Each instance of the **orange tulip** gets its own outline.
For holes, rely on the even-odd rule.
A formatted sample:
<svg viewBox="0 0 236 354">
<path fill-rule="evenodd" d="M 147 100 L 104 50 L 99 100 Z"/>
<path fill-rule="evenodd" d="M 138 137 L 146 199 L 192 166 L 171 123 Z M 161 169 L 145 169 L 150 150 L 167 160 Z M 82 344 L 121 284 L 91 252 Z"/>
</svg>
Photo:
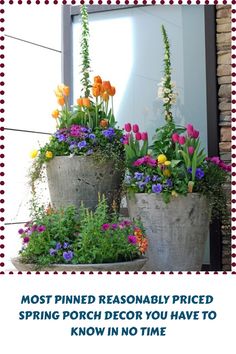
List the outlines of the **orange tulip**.
<svg viewBox="0 0 236 354">
<path fill-rule="evenodd" d="M 62 90 L 64 95 L 67 96 L 69 96 L 70 92 L 70 88 L 68 86 L 64 86 Z"/>
<path fill-rule="evenodd" d="M 56 97 L 58 98 L 62 96 L 62 92 L 57 88 L 54 92 L 55 92 Z"/>
<path fill-rule="evenodd" d="M 110 96 L 114 96 L 116 92 L 116 90 L 114 86 L 111 86 L 110 90 L 108 92 Z"/>
<path fill-rule="evenodd" d="M 104 91 L 101 96 L 104 101 L 107 102 L 109 99 L 109 95 L 107 91 Z"/>
<path fill-rule="evenodd" d="M 52 112 L 52 117 L 56 119 L 58 118 L 59 114 L 59 110 L 57 109 Z"/>
<path fill-rule="evenodd" d="M 103 128 L 107 128 L 108 124 L 108 120 L 106 119 L 102 119 L 100 122 L 100 126 Z"/>
<path fill-rule="evenodd" d="M 108 91 L 112 88 L 111 87 L 110 81 L 103 81 L 102 83 L 102 87 L 104 91 Z"/>
<path fill-rule="evenodd" d="M 90 107 L 90 102 L 89 98 L 85 97 L 84 99 L 83 97 L 83 106 L 88 107 Z"/>
<path fill-rule="evenodd" d="M 77 104 L 81 107 L 83 106 L 83 98 L 78 98 L 77 100 Z"/>
<path fill-rule="evenodd" d="M 96 84 L 94 85 L 93 85 L 92 89 L 92 93 L 94 97 L 98 97 L 100 95 L 101 91 L 101 84 Z"/>
<path fill-rule="evenodd" d="M 94 79 L 94 83 L 97 84 L 102 84 L 102 80 L 100 76 L 95 76 Z"/>
<path fill-rule="evenodd" d="M 65 100 L 63 96 L 59 96 L 61 97 L 58 97 L 57 101 L 59 105 L 63 106 L 65 104 Z"/>
</svg>

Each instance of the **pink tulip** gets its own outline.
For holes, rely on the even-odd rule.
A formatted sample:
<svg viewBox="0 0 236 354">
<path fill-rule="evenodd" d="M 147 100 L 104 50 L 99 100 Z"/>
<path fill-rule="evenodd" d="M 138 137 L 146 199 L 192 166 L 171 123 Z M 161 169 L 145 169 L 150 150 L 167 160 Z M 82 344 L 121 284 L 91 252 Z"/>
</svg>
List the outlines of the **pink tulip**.
<svg viewBox="0 0 236 354">
<path fill-rule="evenodd" d="M 172 141 L 175 143 L 177 143 L 179 139 L 179 137 L 178 133 L 173 133 L 172 137 Z"/>
<path fill-rule="evenodd" d="M 199 135 L 199 131 L 195 130 L 193 130 L 192 137 L 195 139 L 197 139 Z"/>
<path fill-rule="evenodd" d="M 140 132 L 136 132 L 135 137 L 137 141 L 140 141 L 142 138 L 142 136 Z"/>
<path fill-rule="evenodd" d="M 184 145 L 186 141 L 186 140 L 184 136 L 179 136 L 178 141 L 180 145 Z"/>
<path fill-rule="evenodd" d="M 194 130 L 193 125 L 189 124 L 186 126 L 188 136 L 192 137 L 193 131 Z"/>
<path fill-rule="evenodd" d="M 141 138 L 143 141 L 147 141 L 148 139 L 148 133 L 147 132 L 143 132 L 142 134 L 141 132 Z"/>
<path fill-rule="evenodd" d="M 125 130 L 126 132 L 130 132 L 131 130 L 131 124 L 130 123 L 126 123 L 125 126 Z"/>
<path fill-rule="evenodd" d="M 138 124 L 134 124 L 133 127 L 133 131 L 134 133 L 138 133 L 139 132 L 139 128 Z"/>
<path fill-rule="evenodd" d="M 188 149 L 189 154 L 192 155 L 193 154 L 195 150 L 193 146 L 189 146 Z"/>
</svg>

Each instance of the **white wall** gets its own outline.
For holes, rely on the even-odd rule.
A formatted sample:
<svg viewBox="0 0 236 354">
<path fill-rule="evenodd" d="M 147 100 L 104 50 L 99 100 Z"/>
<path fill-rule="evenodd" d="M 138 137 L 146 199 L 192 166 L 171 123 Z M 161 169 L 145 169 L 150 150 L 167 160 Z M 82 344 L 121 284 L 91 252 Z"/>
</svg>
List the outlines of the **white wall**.
<svg viewBox="0 0 236 354">
<path fill-rule="evenodd" d="M 6 59 L 5 92 L 6 111 L 5 132 L 5 172 L 7 181 L 5 199 L 5 220 L 6 224 L 23 222 L 29 220 L 28 202 L 30 198 L 30 192 L 27 182 L 27 172 L 31 162 L 29 155 L 30 151 L 39 147 L 39 143 L 43 143 L 48 139 L 48 135 L 24 132 L 28 130 L 35 132 L 53 132 L 55 128 L 55 122 L 51 116 L 51 111 L 56 108 L 56 100 L 54 96 L 54 89 L 61 81 L 61 5 L 19 5 L 15 2 L 14 5 L 5 5 L 5 55 Z M 4 251 L 6 255 L 4 261 L 7 269 L 11 268 L 10 258 L 16 255 L 21 246 L 20 240 L 17 231 L 21 224 L 6 225 L 5 235 L 6 239 Z M 16 130 L 7 130 L 7 128 L 14 129 Z"/>
</svg>

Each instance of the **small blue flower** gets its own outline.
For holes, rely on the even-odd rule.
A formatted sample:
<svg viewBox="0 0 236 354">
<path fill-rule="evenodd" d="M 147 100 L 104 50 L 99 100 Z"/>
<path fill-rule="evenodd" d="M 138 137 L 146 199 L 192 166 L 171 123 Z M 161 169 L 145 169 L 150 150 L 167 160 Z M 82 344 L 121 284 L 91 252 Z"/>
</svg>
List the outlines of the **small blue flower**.
<svg viewBox="0 0 236 354">
<path fill-rule="evenodd" d="M 81 126 L 80 131 L 85 133 L 88 132 L 88 129 L 84 127 L 82 127 Z"/>
<path fill-rule="evenodd" d="M 73 257 L 74 255 L 72 251 L 67 251 L 63 252 L 63 257 L 66 261 L 70 261 Z"/>
<path fill-rule="evenodd" d="M 151 177 L 148 175 L 147 177 L 146 175 L 144 182 L 147 183 L 151 181 Z"/>
<path fill-rule="evenodd" d="M 56 250 L 51 248 L 49 251 L 49 253 L 51 256 L 55 255 L 56 251 Z"/>
<path fill-rule="evenodd" d="M 201 180 L 204 176 L 204 172 L 201 168 L 197 168 L 196 170 L 196 174 L 195 175 L 198 180 Z"/>
<path fill-rule="evenodd" d="M 188 168 L 187 171 L 187 172 L 191 174 L 192 172 L 192 168 Z"/>
<path fill-rule="evenodd" d="M 152 180 L 154 182 L 161 180 L 160 179 L 160 177 L 156 175 L 153 175 Z"/>
<path fill-rule="evenodd" d="M 107 130 L 103 130 L 102 133 L 105 137 L 111 139 L 115 134 L 115 132 L 113 128 L 108 128 Z"/>
<path fill-rule="evenodd" d="M 173 186 L 173 185 L 172 181 L 169 177 L 166 182 L 166 186 L 170 188 Z"/>
<path fill-rule="evenodd" d="M 77 146 L 78 145 L 74 142 L 70 144 L 69 149 L 72 150 L 76 148 Z"/>
<path fill-rule="evenodd" d="M 155 193 L 161 193 L 162 191 L 162 185 L 160 184 L 156 184 L 152 185 L 152 192 Z"/>
<path fill-rule="evenodd" d="M 89 138 L 93 140 L 94 139 L 96 138 L 95 134 L 91 133 L 90 135 L 89 133 Z"/>
<path fill-rule="evenodd" d="M 134 178 L 139 181 L 143 178 L 144 173 L 136 172 L 134 174 Z"/>
<path fill-rule="evenodd" d="M 61 248 L 62 247 L 60 242 L 59 241 L 56 245 L 55 250 L 60 250 Z"/>
<path fill-rule="evenodd" d="M 64 242 L 63 247 L 63 249 L 65 249 L 69 247 L 69 243 L 68 242 Z"/>
<path fill-rule="evenodd" d="M 146 183 L 144 182 L 137 182 L 138 186 L 140 191 L 143 191 L 146 185 Z"/>
<path fill-rule="evenodd" d="M 77 146 L 78 146 L 79 150 L 80 149 L 84 148 L 87 144 L 86 141 L 82 141 L 80 142 L 79 142 Z"/>
<path fill-rule="evenodd" d="M 89 155 L 93 154 L 94 150 L 93 152 L 93 149 L 89 149 L 86 154 Z"/>
</svg>

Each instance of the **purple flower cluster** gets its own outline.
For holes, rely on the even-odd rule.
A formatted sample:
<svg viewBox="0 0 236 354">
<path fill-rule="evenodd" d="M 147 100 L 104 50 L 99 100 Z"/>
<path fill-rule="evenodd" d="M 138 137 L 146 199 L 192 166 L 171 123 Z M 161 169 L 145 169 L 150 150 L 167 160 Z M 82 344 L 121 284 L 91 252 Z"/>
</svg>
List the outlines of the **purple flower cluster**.
<svg viewBox="0 0 236 354">
<path fill-rule="evenodd" d="M 199 180 L 201 180 L 204 176 L 204 172 L 201 168 L 197 168 L 195 173 L 195 177 Z M 192 172 L 192 168 L 189 168 L 188 167 L 187 172 L 191 174 Z"/>
<path fill-rule="evenodd" d="M 101 226 L 101 230 L 104 231 L 110 230 L 123 229 L 131 226 L 132 224 L 133 223 L 129 220 L 124 220 L 118 223 L 114 224 L 112 224 L 106 223 Z"/>
<path fill-rule="evenodd" d="M 74 254 L 73 253 L 69 248 L 70 248 L 70 246 L 68 242 L 64 242 L 63 244 L 59 242 L 57 242 L 55 248 L 51 248 L 49 251 L 49 254 L 52 256 L 56 256 L 60 250 L 60 253 L 63 252 L 62 255 L 64 259 L 64 260 L 69 261 L 73 258 Z"/>
<path fill-rule="evenodd" d="M 107 129 L 102 131 L 102 133 L 106 138 L 111 139 L 115 136 L 115 130 L 113 128 L 109 128 Z"/>
<path fill-rule="evenodd" d="M 18 232 L 21 236 L 23 239 L 23 244 L 27 244 L 30 240 L 30 236 L 34 233 L 42 233 L 47 230 L 45 225 L 35 225 L 30 223 L 32 222 L 29 222 L 25 224 L 25 229 L 22 228 L 18 230 Z"/>
<path fill-rule="evenodd" d="M 223 162 L 219 157 L 215 156 L 213 157 L 205 159 L 207 160 L 218 166 L 218 167 L 227 172 L 231 172 L 231 165 L 228 165 Z"/>
<path fill-rule="evenodd" d="M 94 153 L 94 148 L 99 145 L 99 140 L 104 136 L 107 140 L 112 141 L 116 136 L 116 132 L 114 128 L 106 128 L 108 129 L 92 132 L 92 129 L 80 125 L 74 124 L 70 128 L 66 128 L 60 129 L 53 135 L 59 142 L 63 142 L 67 144 L 69 151 L 73 154 L 83 154 L 90 155 Z"/>
<path fill-rule="evenodd" d="M 127 186 L 134 185 L 137 187 L 139 192 L 144 192 L 144 191 L 156 193 L 160 193 L 164 190 L 170 189 L 173 187 L 173 183 L 171 179 L 171 178 L 164 179 L 157 175 L 150 173 L 152 174 L 146 174 L 143 172 L 134 172 L 133 176 L 130 174 L 125 177 L 125 183 Z"/>
</svg>

